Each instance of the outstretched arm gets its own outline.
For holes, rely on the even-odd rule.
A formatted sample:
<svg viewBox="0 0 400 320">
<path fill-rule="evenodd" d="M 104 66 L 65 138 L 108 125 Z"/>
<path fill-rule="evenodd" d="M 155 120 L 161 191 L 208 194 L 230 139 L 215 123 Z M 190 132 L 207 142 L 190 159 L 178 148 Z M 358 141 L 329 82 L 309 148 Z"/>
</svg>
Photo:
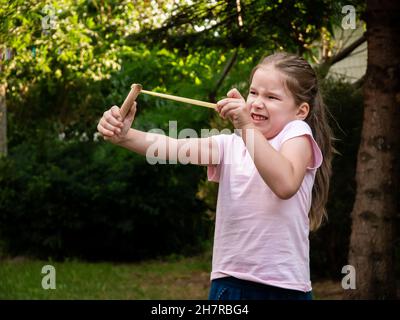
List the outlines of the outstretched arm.
<svg viewBox="0 0 400 320">
<path fill-rule="evenodd" d="M 136 110 L 136 102 L 125 119 L 121 121 L 120 109 L 115 106 L 105 112 L 99 122 L 98 126 L 98 130 L 104 139 L 142 155 L 154 157 L 163 160 L 175 159 L 181 163 L 188 163 L 200 165 L 209 165 L 218 163 L 219 157 L 218 145 L 211 137 L 205 138 L 196 138 L 178 139 L 172 138 L 162 134 L 146 132 L 130 128 L 134 118 Z M 150 156 L 148 153 L 150 147 L 154 152 Z"/>
</svg>

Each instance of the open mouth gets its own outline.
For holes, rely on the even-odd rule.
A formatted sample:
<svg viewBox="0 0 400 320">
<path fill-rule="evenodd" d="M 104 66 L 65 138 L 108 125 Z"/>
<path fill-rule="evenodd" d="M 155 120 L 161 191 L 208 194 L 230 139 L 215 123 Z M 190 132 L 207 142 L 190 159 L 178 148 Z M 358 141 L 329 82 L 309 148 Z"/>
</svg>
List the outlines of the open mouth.
<svg viewBox="0 0 400 320">
<path fill-rule="evenodd" d="M 261 115 L 253 113 L 251 113 L 251 116 L 253 120 L 258 121 L 264 121 L 268 119 L 268 117 Z"/>
</svg>

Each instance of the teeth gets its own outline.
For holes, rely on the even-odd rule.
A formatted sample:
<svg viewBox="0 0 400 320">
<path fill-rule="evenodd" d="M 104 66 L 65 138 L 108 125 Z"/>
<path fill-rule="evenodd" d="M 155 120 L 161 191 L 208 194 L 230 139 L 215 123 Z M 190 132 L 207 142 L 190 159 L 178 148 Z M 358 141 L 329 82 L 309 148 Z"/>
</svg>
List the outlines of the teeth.
<svg viewBox="0 0 400 320">
<path fill-rule="evenodd" d="M 254 114 L 252 115 L 253 119 L 258 120 L 264 120 L 268 119 L 264 116 L 256 115 Z"/>
</svg>

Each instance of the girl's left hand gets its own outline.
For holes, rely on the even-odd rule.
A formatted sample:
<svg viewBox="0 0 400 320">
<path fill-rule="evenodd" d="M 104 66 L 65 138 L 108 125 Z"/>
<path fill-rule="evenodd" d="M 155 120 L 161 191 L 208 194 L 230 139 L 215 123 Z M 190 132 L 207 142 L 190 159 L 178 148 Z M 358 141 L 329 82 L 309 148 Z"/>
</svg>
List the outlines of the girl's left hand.
<svg viewBox="0 0 400 320">
<path fill-rule="evenodd" d="M 253 124 L 251 117 L 249 108 L 247 108 L 245 99 L 244 99 L 236 88 L 230 90 L 227 94 L 227 98 L 221 100 L 217 102 L 217 110 L 223 119 L 229 118 L 233 124 L 235 128 L 240 129 L 250 126 Z"/>
</svg>

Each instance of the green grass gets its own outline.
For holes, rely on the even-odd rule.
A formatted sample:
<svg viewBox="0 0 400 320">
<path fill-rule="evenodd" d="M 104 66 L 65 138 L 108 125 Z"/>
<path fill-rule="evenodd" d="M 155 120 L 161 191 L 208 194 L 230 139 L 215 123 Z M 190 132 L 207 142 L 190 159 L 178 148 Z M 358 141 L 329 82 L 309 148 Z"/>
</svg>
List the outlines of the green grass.
<svg viewBox="0 0 400 320">
<path fill-rule="evenodd" d="M 187 258 L 172 256 L 166 259 L 125 264 L 109 263 L 90 263 L 77 261 L 57 262 L 23 259 L 7 259 L 0 262 L 0 299 L 207 299 L 209 287 L 209 276 L 211 264 L 211 254 L 207 253 L 199 256 Z M 41 273 L 42 267 L 48 264 L 53 265 L 56 270 L 56 289 L 50 289 L 46 290 L 42 288 L 42 278 L 46 275 Z"/>
<path fill-rule="evenodd" d="M 180 299 L 207 299 L 210 285 L 211 250 L 205 253 L 194 257 L 171 256 L 162 260 L 154 260 L 137 263 L 91 263 L 79 261 L 55 262 L 34 260 L 19 258 L 0 260 L 0 299 L 77 299 L 128 299 L 132 300 L 139 299 L 160 300 L 169 299 L 173 300 Z M 312 283 L 314 299 L 341 299 L 343 292 L 339 281 L 325 280 Z M 49 264 L 54 266 L 56 270 L 56 289 L 50 289 L 46 290 L 42 288 L 42 280 L 45 275 L 41 273 L 42 267 Z"/>
</svg>

